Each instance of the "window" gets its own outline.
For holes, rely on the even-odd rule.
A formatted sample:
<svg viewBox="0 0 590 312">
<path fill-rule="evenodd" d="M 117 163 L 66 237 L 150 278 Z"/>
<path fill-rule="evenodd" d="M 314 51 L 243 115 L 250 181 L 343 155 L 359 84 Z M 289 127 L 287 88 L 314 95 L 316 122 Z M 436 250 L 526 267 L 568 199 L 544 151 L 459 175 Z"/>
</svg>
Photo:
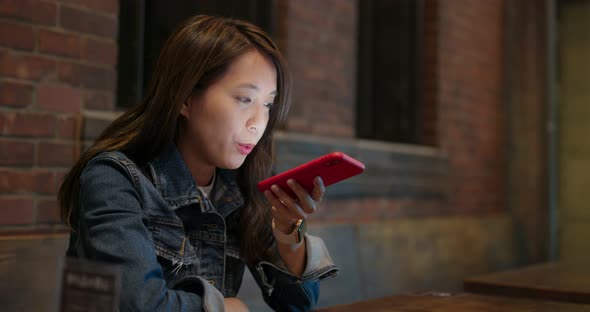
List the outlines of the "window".
<svg viewBox="0 0 590 312">
<path fill-rule="evenodd" d="M 420 55 L 419 40 L 420 28 L 419 19 L 421 1 L 413 0 L 364 0 L 359 2 L 359 14 L 358 63 L 357 135 L 361 138 L 404 143 L 418 143 L 418 116 L 419 91 Z"/>
<path fill-rule="evenodd" d="M 165 41 L 178 24 L 189 17 L 198 14 L 218 15 L 243 19 L 251 21 L 272 35 L 274 30 L 273 22 L 275 0 L 177 0 L 170 2 L 155 0 L 125 0 L 120 2 L 119 46 L 117 103 L 119 107 L 129 107 L 141 100 L 146 85 L 150 78 L 152 70 L 161 48 Z"/>
</svg>

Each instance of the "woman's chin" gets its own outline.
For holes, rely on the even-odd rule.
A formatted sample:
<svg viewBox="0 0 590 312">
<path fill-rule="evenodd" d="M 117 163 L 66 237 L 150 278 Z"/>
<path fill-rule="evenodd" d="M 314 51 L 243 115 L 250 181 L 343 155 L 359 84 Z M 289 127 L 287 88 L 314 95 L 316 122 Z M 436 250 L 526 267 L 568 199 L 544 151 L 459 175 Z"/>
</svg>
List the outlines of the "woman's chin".
<svg viewBox="0 0 590 312">
<path fill-rule="evenodd" d="M 236 158 L 226 161 L 223 166 L 220 166 L 224 169 L 234 170 L 240 168 L 243 164 L 245 160 L 245 157 L 236 157 Z"/>
</svg>

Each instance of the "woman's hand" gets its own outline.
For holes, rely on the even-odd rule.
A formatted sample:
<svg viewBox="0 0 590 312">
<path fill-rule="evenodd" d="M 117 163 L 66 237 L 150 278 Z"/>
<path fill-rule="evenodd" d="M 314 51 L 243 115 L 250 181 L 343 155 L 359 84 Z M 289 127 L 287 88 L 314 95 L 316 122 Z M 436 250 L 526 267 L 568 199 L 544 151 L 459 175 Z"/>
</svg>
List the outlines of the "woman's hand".
<svg viewBox="0 0 590 312">
<path fill-rule="evenodd" d="M 238 299 L 233 297 L 228 297 L 230 298 L 224 298 L 224 302 L 225 310 L 227 312 L 249 312 L 248 308 L 242 301 Z"/>
<path fill-rule="evenodd" d="M 268 190 L 264 193 L 267 199 L 272 206 L 272 215 L 275 221 L 276 228 L 282 232 L 288 234 L 292 232 L 297 221 L 301 219 L 305 219 L 311 214 L 315 213 L 325 193 L 325 188 L 322 180 L 319 176 L 314 179 L 314 188 L 310 194 L 298 183 L 292 179 L 288 180 L 287 184 L 296 195 L 296 199 L 289 196 L 286 192 L 276 185 L 271 186 L 272 192 Z"/>
<path fill-rule="evenodd" d="M 296 196 L 297 197 L 293 198 L 275 184 L 271 188 L 272 192 L 267 190 L 264 194 L 269 202 L 272 206 L 272 214 L 276 229 L 286 234 L 292 233 L 298 220 L 305 219 L 311 214 L 315 213 L 325 193 L 325 188 L 322 180 L 319 176 L 314 179 L 314 188 L 310 194 L 298 183 L 291 179 L 286 182 Z M 283 243 L 277 240 L 277 246 L 279 254 L 285 263 L 289 271 L 298 276 L 303 275 L 306 265 L 306 244 L 305 240 L 296 244 Z"/>
</svg>

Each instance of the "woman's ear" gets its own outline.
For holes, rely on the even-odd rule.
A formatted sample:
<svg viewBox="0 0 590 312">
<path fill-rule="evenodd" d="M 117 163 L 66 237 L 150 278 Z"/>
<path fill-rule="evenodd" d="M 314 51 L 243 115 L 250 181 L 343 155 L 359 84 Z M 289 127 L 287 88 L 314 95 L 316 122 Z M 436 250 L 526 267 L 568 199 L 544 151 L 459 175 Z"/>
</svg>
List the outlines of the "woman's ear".
<svg viewBox="0 0 590 312">
<path fill-rule="evenodd" d="M 194 101 L 193 96 L 189 96 L 183 103 L 181 109 L 180 114 L 186 118 L 187 119 L 189 119 L 191 109 Z"/>
</svg>

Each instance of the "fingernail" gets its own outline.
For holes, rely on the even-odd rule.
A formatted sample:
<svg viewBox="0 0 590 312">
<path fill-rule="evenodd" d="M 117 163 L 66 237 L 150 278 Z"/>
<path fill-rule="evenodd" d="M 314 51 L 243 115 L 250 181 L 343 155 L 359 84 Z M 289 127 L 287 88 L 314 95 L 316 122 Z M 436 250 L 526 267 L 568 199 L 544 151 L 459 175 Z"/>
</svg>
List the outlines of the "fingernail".
<svg viewBox="0 0 590 312">
<path fill-rule="evenodd" d="M 291 185 L 292 184 L 294 183 L 294 180 L 292 179 L 288 179 L 287 183 Z"/>
<path fill-rule="evenodd" d="M 279 189 L 277 185 L 272 185 L 271 188 L 273 191 L 278 191 L 278 189 Z"/>
</svg>

